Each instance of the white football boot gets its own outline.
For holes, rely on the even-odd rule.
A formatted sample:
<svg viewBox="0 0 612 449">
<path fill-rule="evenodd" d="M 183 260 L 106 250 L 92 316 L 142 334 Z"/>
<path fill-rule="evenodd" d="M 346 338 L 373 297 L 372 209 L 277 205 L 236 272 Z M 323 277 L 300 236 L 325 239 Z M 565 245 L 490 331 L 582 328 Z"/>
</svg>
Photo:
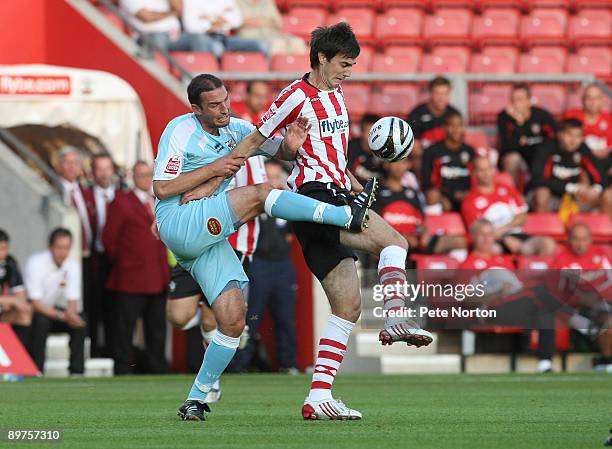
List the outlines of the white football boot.
<svg viewBox="0 0 612 449">
<path fill-rule="evenodd" d="M 420 328 L 420 326 L 415 322 L 408 319 L 393 325 L 385 324 L 385 327 L 379 332 L 379 340 L 383 346 L 392 344 L 395 342 L 406 342 L 408 346 L 413 346 L 419 347 L 429 345 L 434 339 L 432 334 L 426 330 Z"/>
<path fill-rule="evenodd" d="M 302 415 L 304 420 L 358 420 L 362 418 L 362 414 L 358 411 L 349 408 L 340 400 L 331 398 L 318 401 L 312 401 L 307 398 L 302 408 Z"/>
</svg>

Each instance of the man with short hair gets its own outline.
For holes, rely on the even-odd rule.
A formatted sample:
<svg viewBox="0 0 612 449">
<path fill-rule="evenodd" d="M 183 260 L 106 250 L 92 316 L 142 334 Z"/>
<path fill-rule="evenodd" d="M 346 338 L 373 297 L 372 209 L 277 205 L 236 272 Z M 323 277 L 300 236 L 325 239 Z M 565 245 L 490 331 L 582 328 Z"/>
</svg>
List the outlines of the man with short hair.
<svg viewBox="0 0 612 449">
<path fill-rule="evenodd" d="M 10 323 L 23 344 L 27 344 L 27 328 L 30 324 L 32 319 L 32 307 L 27 301 L 22 276 L 17 261 L 9 254 L 9 236 L 4 230 L 0 229 L 0 321 L 2 321 Z"/>
<path fill-rule="evenodd" d="M 137 161 L 133 168 L 133 189 L 126 192 L 118 192 L 114 200 L 109 206 L 106 225 L 102 237 L 105 250 L 110 259 L 112 266 L 106 285 L 108 289 L 114 292 L 114 318 L 116 326 L 113 337 L 115 366 L 115 374 L 130 374 L 134 372 L 135 361 L 132 354 L 132 339 L 138 318 L 142 317 L 144 326 L 145 342 L 146 366 L 137 368 L 141 371 L 153 373 L 167 373 L 169 368 L 165 355 L 166 327 L 165 312 L 166 294 L 170 273 L 167 256 L 166 248 L 151 232 L 151 227 L 154 221 L 154 197 L 152 191 L 153 168 L 145 161 Z"/>
<path fill-rule="evenodd" d="M 159 234 L 162 240 L 175 255 L 178 261 L 197 281 L 214 313 L 217 329 L 206 351 L 202 365 L 188 396 L 178 413 L 185 420 L 204 420 L 208 408 L 206 397 L 234 355 L 245 325 L 245 303 L 242 291 L 249 279 L 227 239 L 243 224 L 265 211 L 268 215 L 290 221 L 317 222 L 361 233 L 366 226 L 369 208 L 374 199 L 376 182 L 369 183 L 361 194 L 337 206 L 294 193 L 271 188 L 267 183 L 226 190 L 232 176 L 240 169 L 245 159 L 256 154 L 272 156 L 285 160 L 294 160 L 297 151 L 307 138 L 310 127 L 305 117 L 294 117 L 285 122 L 288 127 L 283 138 L 269 139 L 247 122 L 230 116 L 229 96 L 222 81 L 213 75 L 203 74 L 195 77 L 186 88 L 193 113 L 182 115 L 171 121 L 162 135 L 155 166 L 154 190 L 158 200 L 155 210 Z"/>
<path fill-rule="evenodd" d="M 425 193 L 428 206 L 437 214 L 443 211 L 459 211 L 463 200 L 469 191 L 471 184 L 470 171 L 475 154 L 475 150 L 464 142 L 465 130 L 463 119 L 459 112 L 450 112 L 445 116 L 444 127 L 446 137 L 442 140 L 424 150 L 421 171 L 422 186 Z"/>
<path fill-rule="evenodd" d="M 46 342 L 49 332 L 68 332 L 70 336 L 70 359 L 69 372 L 74 375 L 82 375 L 84 371 L 84 343 L 86 332 L 86 325 L 82 313 L 81 290 L 81 277 L 80 266 L 78 262 L 69 258 L 72 242 L 72 235 L 69 230 L 62 228 L 55 228 L 50 235 L 48 249 L 31 256 L 26 263 L 25 272 L 25 283 L 28 297 L 31 302 L 34 312 L 31 329 L 29 352 L 40 371 L 44 373 L 44 368 L 46 353 Z"/>
<path fill-rule="evenodd" d="M 510 173 L 514 180 L 515 185 L 520 186 L 524 184 L 521 173 L 529 170 L 532 165 L 537 148 L 555 138 L 557 127 L 555 120 L 549 112 L 541 108 L 532 105 L 530 88 L 527 84 L 520 83 L 513 85 L 509 105 L 497 115 L 497 127 L 500 144 L 501 167 L 503 171 Z"/>
<path fill-rule="evenodd" d="M 254 124 L 258 122 L 266 111 L 270 104 L 270 91 L 267 82 L 259 80 L 248 81 L 246 88 L 246 97 L 244 102 L 232 102 L 232 110 L 235 115 Z"/>
<path fill-rule="evenodd" d="M 521 232 L 521 227 L 526 221 L 528 207 L 522 195 L 512 186 L 494 182 L 495 168 L 490 160 L 486 157 L 478 156 L 473 160 L 473 171 L 475 184 L 462 202 L 461 213 L 468 229 L 477 219 L 485 217 L 495 226 L 495 237 L 505 253 L 528 255 L 553 255 L 557 246 L 552 238 L 540 236 L 530 236 Z"/>
<path fill-rule="evenodd" d="M 581 122 L 574 119 L 567 119 L 561 125 L 557 140 L 546 144 L 539 148 L 532 167 L 532 179 L 534 208 L 536 212 L 546 212 L 556 210 L 561 199 L 566 193 L 572 195 L 583 210 L 600 209 L 604 212 L 612 213 L 612 189 L 608 187 L 608 181 L 597 168 L 590 150 L 584 143 L 584 136 Z"/>
</svg>

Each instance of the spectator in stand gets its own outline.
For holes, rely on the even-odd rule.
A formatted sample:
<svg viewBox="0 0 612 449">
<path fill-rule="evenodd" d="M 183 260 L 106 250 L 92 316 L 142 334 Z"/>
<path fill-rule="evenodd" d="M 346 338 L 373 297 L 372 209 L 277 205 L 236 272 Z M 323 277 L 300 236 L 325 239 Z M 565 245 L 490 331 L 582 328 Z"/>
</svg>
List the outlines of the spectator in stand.
<svg viewBox="0 0 612 449">
<path fill-rule="evenodd" d="M 562 249 L 555 259 L 551 268 L 556 269 L 563 269 L 580 270 L 581 281 L 588 284 L 596 290 L 600 298 L 609 303 L 612 302 L 612 265 L 606 252 L 603 248 L 592 245 L 591 231 L 585 223 L 576 223 L 569 229 L 569 247 Z M 612 364 L 612 321 L 603 329 L 606 329 L 597 338 L 600 347 L 601 355 L 594 362 L 595 369 L 603 369 Z"/>
<path fill-rule="evenodd" d="M 56 167 L 63 189 L 63 197 L 65 205 L 74 207 L 79 215 L 81 226 L 81 261 L 82 285 L 83 291 L 81 299 L 85 315 L 89 315 L 95 295 L 93 289 L 94 287 L 92 283 L 94 270 L 92 266 L 92 252 L 97 229 L 97 220 L 94 196 L 91 188 L 83 187 L 78 181 L 83 172 L 81 153 L 77 148 L 67 146 L 60 151 L 58 163 Z M 88 335 L 92 335 L 92 330 L 88 328 Z"/>
<path fill-rule="evenodd" d="M 607 186 L 607 180 L 597 168 L 591 151 L 584 143 L 584 137 L 582 125 L 578 120 L 568 119 L 563 122 L 560 128 L 557 141 L 548 142 L 538 149 L 532 168 L 532 180 L 534 191 L 534 208 L 536 212 L 557 211 L 562 196 L 567 193 L 573 196 L 578 206 L 582 209 L 589 210 L 598 208 L 607 213 L 612 213 L 612 189 Z"/>
<path fill-rule="evenodd" d="M 347 167 L 358 180 L 362 184 L 366 182 L 372 177 L 377 177 L 382 178 L 383 174 L 383 161 L 372 153 L 368 143 L 368 137 L 370 130 L 374 123 L 380 119 L 379 115 L 371 114 L 365 114 L 362 118 L 360 124 L 360 136 L 349 140 L 347 151 Z"/>
<path fill-rule="evenodd" d="M 460 236 L 434 235 L 427 232 L 424 223 L 424 196 L 419 190 L 413 187 L 404 187 L 403 182 L 405 174 L 410 168 L 411 161 L 406 160 L 384 164 L 384 179 L 373 207 L 375 211 L 408 240 L 410 250 L 415 253 L 428 254 L 445 254 L 453 250 L 461 249 L 466 250 L 467 242 L 465 238 Z"/>
<path fill-rule="evenodd" d="M 106 224 L 107 211 L 110 204 L 114 199 L 116 191 L 115 166 L 110 155 L 106 154 L 100 154 L 93 157 L 91 163 L 93 179 L 93 190 L 96 212 L 97 222 L 92 264 L 93 268 L 92 279 L 94 297 L 88 319 L 91 341 L 91 351 L 93 357 L 108 356 L 112 355 L 112 345 L 110 341 L 112 337 L 112 299 L 110 293 L 105 286 L 111 267 L 110 262 L 105 252 L 102 237 L 103 231 Z M 102 323 L 104 347 L 100 342 L 99 335 L 99 327 Z"/>
<path fill-rule="evenodd" d="M 145 162 L 139 161 L 134 165 L 133 172 L 134 188 L 130 191 L 117 193 L 108 210 L 106 225 L 103 234 L 103 245 L 113 265 L 106 286 L 114 292 L 114 318 L 116 326 L 113 339 L 115 364 L 115 374 L 131 374 L 135 365 L 131 354 L 133 334 L 139 317 L 143 319 L 145 339 L 146 367 L 139 367 L 141 371 L 156 373 L 166 373 L 169 369 L 165 354 L 166 321 L 165 314 L 166 293 L 170 275 L 166 249 L 162 242 L 155 237 L 151 230 L 154 219 L 154 199 L 152 191 L 152 167 Z"/>
<path fill-rule="evenodd" d="M 283 54 L 305 54 L 307 50 L 306 44 L 301 38 L 282 31 L 283 20 L 274 0 L 237 0 L 238 5 L 244 18 L 244 22 L 236 34 L 242 38 L 262 41 L 267 43 L 272 55 Z"/>
<path fill-rule="evenodd" d="M 68 332 L 70 336 L 70 357 L 69 372 L 74 375 L 82 375 L 84 371 L 84 344 L 86 332 L 86 324 L 82 313 L 81 290 L 81 275 L 79 263 L 68 257 L 70 252 L 73 240 L 69 230 L 62 228 L 55 228 L 49 238 L 49 249 L 32 255 L 27 261 L 25 271 L 25 283 L 28 297 L 31 302 L 34 312 L 31 328 L 29 351 L 39 370 L 43 373 L 46 354 L 46 340 L 50 332 Z"/>
<path fill-rule="evenodd" d="M 253 124 L 257 124 L 270 105 L 270 92 L 267 82 L 256 80 L 254 81 L 248 81 L 246 88 L 246 98 L 244 102 L 232 102 L 232 110 L 235 115 Z"/>
<path fill-rule="evenodd" d="M 532 106 L 530 88 L 525 84 L 520 83 L 513 86 L 510 99 L 510 104 L 503 111 L 498 114 L 497 122 L 502 170 L 511 174 L 517 187 L 525 184 L 521 174 L 526 172 L 531 168 L 536 151 L 539 146 L 554 139 L 557 127 L 555 120 L 549 112 L 541 108 Z"/>
<path fill-rule="evenodd" d="M 444 125 L 445 138 L 424 150 L 421 175 L 423 188 L 425 192 L 428 208 L 432 213 L 439 213 L 443 211 L 459 211 L 462 201 L 469 191 L 471 182 L 470 177 L 471 163 L 475 155 L 475 149 L 464 143 L 465 131 L 463 119 L 459 112 L 452 111 L 446 114 Z"/>
<path fill-rule="evenodd" d="M 493 224 L 496 242 L 502 247 L 504 253 L 528 255 L 553 255 L 556 249 L 556 245 L 553 239 L 540 236 L 530 236 L 521 232 L 521 227 L 526 221 L 528 208 L 523 196 L 512 186 L 495 182 L 495 168 L 490 160 L 485 157 L 479 156 L 474 159 L 473 166 L 473 172 L 475 183 L 463 202 L 461 209 L 466 226 L 470 228 L 475 221 L 481 218 L 485 218 Z"/>
<path fill-rule="evenodd" d="M 197 51 L 202 52 L 211 51 L 209 41 L 203 36 L 197 33 L 182 33 L 180 19 L 182 12 L 182 0 L 120 0 L 119 4 L 122 11 L 131 16 L 130 23 L 144 36 L 140 38 L 141 44 L 149 40 L 162 52 L 175 51 Z"/>
<path fill-rule="evenodd" d="M 0 322 L 7 322 L 11 324 L 15 332 L 23 344 L 27 345 L 27 328 L 30 326 L 32 318 L 32 307 L 27 301 L 22 276 L 17 262 L 9 253 L 9 236 L 5 231 L 0 229 Z"/>
<path fill-rule="evenodd" d="M 184 0 L 182 19 L 183 25 L 186 32 L 192 34 L 200 34 L 201 38 L 206 40 L 207 51 L 213 53 L 219 60 L 226 51 L 258 52 L 268 55 L 269 48 L 266 42 L 230 35 L 230 32 L 241 27 L 243 23 L 242 15 L 235 0 L 217 0 L 213 2 L 204 0 Z"/>
<path fill-rule="evenodd" d="M 247 369 L 254 355 L 257 341 L 260 341 L 257 330 L 267 308 L 270 312 L 275 325 L 278 359 L 281 371 L 292 374 L 298 373 L 296 362 L 295 297 L 297 287 L 295 270 L 290 256 L 293 237 L 290 225 L 287 221 L 262 214 L 260 218 L 260 230 L 258 243 L 250 268 L 250 281 L 247 317 L 250 338 L 244 350 L 238 352 L 232 369 L 239 372 Z M 275 189 L 286 189 L 286 176 L 281 165 L 278 161 L 270 159 L 265 164 L 268 181 Z"/>
</svg>

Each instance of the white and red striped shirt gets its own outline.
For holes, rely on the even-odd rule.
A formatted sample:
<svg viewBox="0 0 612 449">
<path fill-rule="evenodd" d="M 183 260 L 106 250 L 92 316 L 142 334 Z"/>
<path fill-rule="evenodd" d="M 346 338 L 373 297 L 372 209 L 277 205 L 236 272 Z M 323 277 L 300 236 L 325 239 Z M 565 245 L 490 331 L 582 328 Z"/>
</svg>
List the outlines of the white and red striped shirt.
<svg viewBox="0 0 612 449">
<path fill-rule="evenodd" d="M 305 143 L 298 151 L 293 169 L 287 181 L 292 190 L 295 191 L 306 182 L 317 181 L 325 183 L 331 182 L 342 188 L 350 190 L 351 186 L 347 173 L 347 147 L 349 132 L 349 119 L 341 86 L 331 91 L 322 91 L 307 83 L 307 73 L 303 78 L 295 81 L 282 91 L 256 126 L 264 136 L 270 137 L 278 131 L 284 132 L 285 128 L 301 115 L 307 118 L 312 126 Z"/>
<path fill-rule="evenodd" d="M 266 182 L 267 178 L 264 165 L 265 158 L 262 156 L 254 156 L 246 160 L 245 164 L 234 176 L 226 190 L 230 190 L 236 188 Z M 227 239 L 235 250 L 240 252 L 249 259 L 256 249 L 260 226 L 259 225 L 259 218 L 255 217 L 254 219 L 244 224 L 234 233 Z"/>
</svg>

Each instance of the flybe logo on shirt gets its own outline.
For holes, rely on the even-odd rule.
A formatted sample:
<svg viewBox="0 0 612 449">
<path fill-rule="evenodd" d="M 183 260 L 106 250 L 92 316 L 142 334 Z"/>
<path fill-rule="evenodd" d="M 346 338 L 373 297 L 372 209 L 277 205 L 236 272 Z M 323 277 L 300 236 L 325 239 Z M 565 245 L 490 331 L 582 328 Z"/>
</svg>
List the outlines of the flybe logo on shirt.
<svg viewBox="0 0 612 449">
<path fill-rule="evenodd" d="M 334 134 L 347 132 L 349 127 L 349 119 L 346 120 L 340 117 L 334 118 L 328 118 L 320 121 L 320 131 L 321 137 L 329 137 L 334 135 Z"/>
</svg>

